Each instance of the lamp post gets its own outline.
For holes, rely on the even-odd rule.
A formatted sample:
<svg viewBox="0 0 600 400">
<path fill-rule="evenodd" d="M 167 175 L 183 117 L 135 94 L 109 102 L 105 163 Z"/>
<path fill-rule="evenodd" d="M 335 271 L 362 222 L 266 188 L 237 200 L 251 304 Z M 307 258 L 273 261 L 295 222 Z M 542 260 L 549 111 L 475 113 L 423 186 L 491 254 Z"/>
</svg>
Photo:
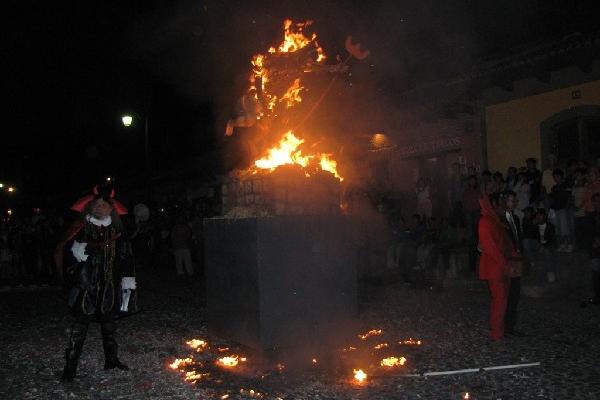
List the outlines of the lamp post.
<svg viewBox="0 0 600 400">
<path fill-rule="evenodd" d="M 146 114 L 142 119 L 138 113 L 134 113 L 132 114 L 126 114 L 122 115 L 121 119 L 123 126 L 127 128 L 132 126 L 134 122 L 134 119 L 143 120 L 144 124 L 144 144 L 145 164 L 146 178 L 149 179 L 150 166 L 149 155 L 149 145 L 148 122 L 148 117 Z"/>
</svg>

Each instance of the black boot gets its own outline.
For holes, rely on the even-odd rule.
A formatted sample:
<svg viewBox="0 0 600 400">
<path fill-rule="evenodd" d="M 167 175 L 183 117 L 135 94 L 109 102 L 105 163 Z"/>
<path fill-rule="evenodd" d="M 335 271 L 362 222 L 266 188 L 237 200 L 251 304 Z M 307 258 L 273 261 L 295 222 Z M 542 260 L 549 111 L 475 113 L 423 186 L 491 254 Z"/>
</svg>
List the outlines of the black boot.
<svg viewBox="0 0 600 400">
<path fill-rule="evenodd" d="M 116 323 L 112 321 L 108 322 L 104 322 L 101 324 L 101 328 L 105 358 L 105 363 L 104 368 L 105 370 L 117 368 L 121 370 L 129 370 L 128 366 L 120 362 L 117 355 L 118 353 L 118 346 L 115 339 Z"/>
<path fill-rule="evenodd" d="M 86 336 L 88 327 L 88 323 L 79 322 L 75 322 L 72 327 L 69 343 L 69 346 L 66 350 L 66 364 L 64 368 L 63 373 L 60 379 L 61 382 L 72 382 L 76 375 L 78 361 L 82 351 Z"/>
</svg>

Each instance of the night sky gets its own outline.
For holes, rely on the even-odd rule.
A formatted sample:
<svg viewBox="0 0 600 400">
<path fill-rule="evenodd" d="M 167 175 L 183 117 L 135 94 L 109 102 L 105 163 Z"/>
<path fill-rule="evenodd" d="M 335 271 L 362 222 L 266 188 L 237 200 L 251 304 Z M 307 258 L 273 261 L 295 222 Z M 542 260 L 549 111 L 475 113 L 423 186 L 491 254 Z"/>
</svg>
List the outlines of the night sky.
<svg viewBox="0 0 600 400">
<path fill-rule="evenodd" d="M 222 125 L 243 89 L 248 62 L 252 54 L 264 50 L 279 40 L 282 21 L 287 17 L 297 20 L 312 19 L 327 53 L 341 53 L 345 35 L 351 34 L 373 52 L 369 62 L 376 82 L 386 89 L 386 101 L 393 102 L 394 94 L 429 80 L 444 78 L 470 69 L 478 59 L 504 54 L 517 45 L 555 39 L 576 31 L 587 32 L 598 28 L 591 11 L 592 1 L 442 1 L 424 0 L 376 2 L 358 1 L 175 1 L 152 1 L 50 2 L 16 2 L 8 8 L 3 59 L 6 101 L 0 179 L 15 184 L 22 195 L 32 197 L 69 190 L 81 190 L 104 176 L 136 176 L 143 168 L 143 131 L 141 123 L 129 130 L 120 126 L 120 115 L 128 110 L 149 117 L 152 161 L 154 170 L 164 171 L 187 159 L 218 153 L 222 147 Z"/>
</svg>

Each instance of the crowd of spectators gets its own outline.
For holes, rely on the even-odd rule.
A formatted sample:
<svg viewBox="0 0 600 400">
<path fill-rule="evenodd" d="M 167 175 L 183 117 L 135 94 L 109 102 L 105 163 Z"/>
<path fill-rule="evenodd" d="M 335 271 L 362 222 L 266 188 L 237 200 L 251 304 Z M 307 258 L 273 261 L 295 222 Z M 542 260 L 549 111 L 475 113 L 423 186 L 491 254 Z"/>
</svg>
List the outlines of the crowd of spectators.
<svg viewBox="0 0 600 400">
<path fill-rule="evenodd" d="M 408 282 L 426 276 L 426 281 L 432 286 L 443 277 L 451 263 L 451 249 L 466 249 L 470 274 L 475 274 L 478 257 L 478 224 L 480 216 L 479 197 L 489 196 L 502 200 L 511 195 L 516 203 L 514 213 L 518 216 L 526 265 L 531 268 L 537 262 L 542 263 L 550 281 L 555 280 L 553 252 L 570 253 L 576 251 L 586 252 L 595 260 L 600 260 L 600 174 L 598 166 L 572 159 L 560 166 L 551 156 L 549 168 L 539 170 L 536 158 L 528 158 L 524 166 L 510 166 L 505 173 L 486 170 L 476 173 L 474 169 L 456 179 L 449 195 L 451 206 L 443 218 L 432 216 L 431 208 L 436 209 L 436 204 L 431 204 L 428 186 L 423 179 L 419 179 L 415 188 L 417 205 L 414 215 L 408 219 L 390 212 L 388 217 L 394 234 L 394 243 L 388 250 L 388 267 L 399 269 Z"/>
<path fill-rule="evenodd" d="M 135 207 L 130 207 L 130 213 L 124 218 L 138 271 L 146 270 L 167 275 L 185 275 L 190 276 L 201 271 L 203 262 L 202 245 L 202 219 L 216 215 L 220 212 L 209 201 L 179 201 L 169 206 L 153 205 L 145 208 L 149 211 L 146 218 L 141 218 L 134 213 Z M 72 212 L 43 212 L 37 208 L 25 215 L 21 215 L 12 210 L 0 220 L 0 287 L 9 287 L 35 285 L 50 285 L 59 283 L 53 259 L 53 253 L 56 245 L 70 223 L 77 216 Z"/>
</svg>

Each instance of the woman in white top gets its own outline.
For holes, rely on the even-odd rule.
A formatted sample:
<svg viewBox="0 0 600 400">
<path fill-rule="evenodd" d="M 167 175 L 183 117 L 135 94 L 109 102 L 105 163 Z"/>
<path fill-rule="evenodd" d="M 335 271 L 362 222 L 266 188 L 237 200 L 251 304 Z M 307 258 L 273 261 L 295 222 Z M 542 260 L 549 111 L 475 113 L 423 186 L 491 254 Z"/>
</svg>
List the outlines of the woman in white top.
<svg viewBox="0 0 600 400">
<path fill-rule="evenodd" d="M 528 183 L 526 174 L 520 172 L 518 175 L 517 181 L 514 186 L 513 189 L 516 195 L 518 201 L 517 206 L 514 212 L 519 218 L 522 222 L 523 218 L 523 210 L 530 206 L 530 184 Z"/>
</svg>

